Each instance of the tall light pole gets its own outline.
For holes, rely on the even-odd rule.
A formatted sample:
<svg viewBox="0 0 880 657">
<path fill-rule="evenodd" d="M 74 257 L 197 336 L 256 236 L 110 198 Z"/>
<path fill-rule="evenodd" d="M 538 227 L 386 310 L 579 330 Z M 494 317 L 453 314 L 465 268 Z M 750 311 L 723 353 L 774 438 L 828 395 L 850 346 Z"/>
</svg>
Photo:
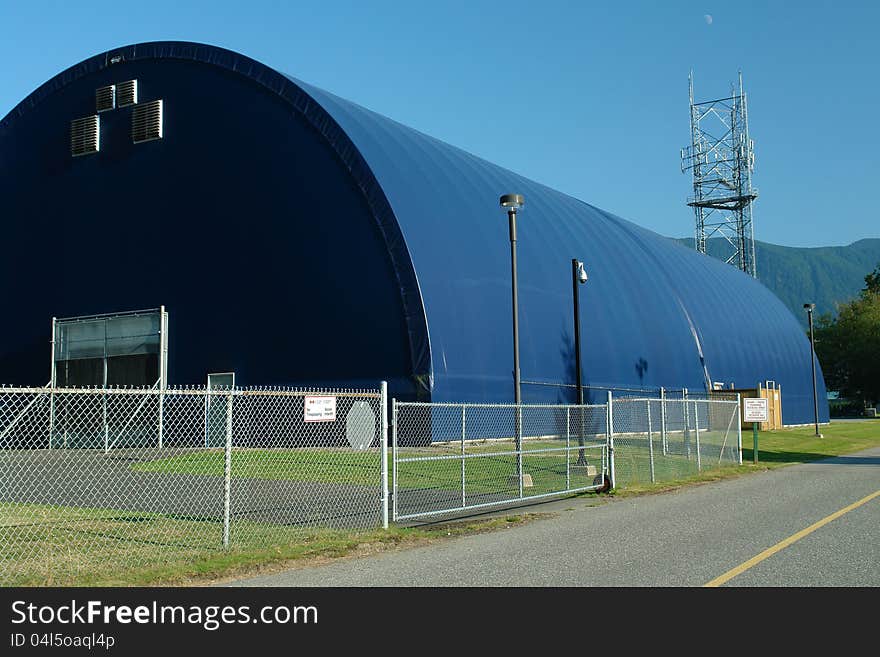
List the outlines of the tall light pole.
<svg viewBox="0 0 880 657">
<path fill-rule="evenodd" d="M 584 405 L 583 391 L 581 357 L 579 298 L 579 284 L 584 284 L 588 279 L 583 263 L 576 259 L 572 259 L 572 278 L 574 325 L 575 354 L 576 372 L 577 400 L 578 407 Z M 578 439 L 579 447 L 577 465 L 587 465 L 585 457 L 583 430 L 583 409 L 581 408 L 578 413 L 581 420 Z"/>
<path fill-rule="evenodd" d="M 812 380 L 814 407 L 815 437 L 823 437 L 819 431 L 818 408 L 817 388 L 815 364 L 815 353 L 813 327 L 813 311 L 815 307 L 815 303 L 805 303 L 803 307 L 807 311 L 808 317 L 810 342 L 811 348 L 811 358 Z"/>
<path fill-rule="evenodd" d="M 514 392 L 516 408 L 516 422 L 515 439 L 517 455 L 517 476 L 519 480 L 521 493 L 523 479 L 521 435 L 521 393 L 519 351 L 519 334 L 517 278 L 516 243 L 516 214 L 518 209 L 524 206 L 524 197 L 519 194 L 505 194 L 500 197 L 500 206 L 506 209 L 509 221 L 509 234 L 511 249 L 512 295 L 514 365 Z"/>
</svg>

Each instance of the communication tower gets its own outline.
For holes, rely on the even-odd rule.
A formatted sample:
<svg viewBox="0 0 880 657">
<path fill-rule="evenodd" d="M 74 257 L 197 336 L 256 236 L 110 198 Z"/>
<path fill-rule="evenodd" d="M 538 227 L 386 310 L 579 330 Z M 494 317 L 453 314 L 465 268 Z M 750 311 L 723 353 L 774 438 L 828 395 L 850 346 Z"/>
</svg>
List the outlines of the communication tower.
<svg viewBox="0 0 880 657">
<path fill-rule="evenodd" d="M 687 205 L 694 208 L 696 224 L 695 249 L 706 254 L 707 240 L 714 237 L 723 238 L 724 250 L 720 257 L 753 277 L 757 277 L 751 204 L 759 194 L 751 185 L 751 175 L 754 169 L 754 145 L 749 135 L 747 115 L 747 101 L 740 71 L 738 92 L 732 87 L 730 97 L 697 103 L 694 99 L 692 71 L 689 78 L 691 145 L 681 151 L 681 168 L 683 173 L 691 170 L 693 179 L 693 196 L 687 198 Z"/>
</svg>

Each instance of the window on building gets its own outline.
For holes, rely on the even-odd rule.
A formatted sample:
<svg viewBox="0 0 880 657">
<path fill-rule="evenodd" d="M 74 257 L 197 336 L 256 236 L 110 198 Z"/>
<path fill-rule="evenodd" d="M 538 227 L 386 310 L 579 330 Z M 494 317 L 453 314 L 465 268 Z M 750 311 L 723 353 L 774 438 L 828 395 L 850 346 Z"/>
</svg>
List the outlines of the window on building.
<svg viewBox="0 0 880 657">
<path fill-rule="evenodd" d="M 167 384 L 167 311 L 161 309 L 59 319 L 53 320 L 53 358 L 52 385 L 60 387 L 73 387 L 158 386 L 164 388 Z"/>
</svg>

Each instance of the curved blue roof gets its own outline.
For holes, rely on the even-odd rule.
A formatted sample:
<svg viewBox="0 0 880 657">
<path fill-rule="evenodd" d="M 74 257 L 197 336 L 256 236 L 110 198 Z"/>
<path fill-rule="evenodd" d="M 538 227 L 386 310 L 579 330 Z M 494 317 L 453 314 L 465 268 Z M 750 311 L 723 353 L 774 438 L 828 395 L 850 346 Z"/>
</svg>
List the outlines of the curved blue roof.
<svg viewBox="0 0 880 657">
<path fill-rule="evenodd" d="M 322 105 L 358 147 L 393 209 L 416 267 L 428 318 L 435 397 L 446 398 L 509 399 L 511 351 L 510 262 L 506 216 L 496 203 L 501 192 L 523 193 L 526 207 L 518 214 L 518 264 L 521 322 L 521 377 L 549 384 L 572 384 L 571 343 L 573 331 L 570 262 L 573 257 L 585 261 L 591 276 L 580 297 L 585 384 L 597 387 L 684 387 L 702 391 L 715 380 L 746 389 L 770 378 L 784 388 L 784 414 L 791 424 L 811 421 L 810 346 L 794 316 L 770 290 L 741 271 L 657 234 L 303 82 L 291 78 Z"/>
<path fill-rule="evenodd" d="M 574 379 L 571 259 L 584 260 L 590 279 L 580 290 L 582 353 L 585 385 L 600 387 L 665 387 L 704 390 L 717 380 L 743 389 L 770 378 L 782 386 L 785 424 L 810 423 L 813 419 L 810 346 L 796 319 L 765 286 L 731 266 L 681 246 L 674 241 L 273 69 L 242 55 L 209 45 L 173 42 L 131 45 L 93 57 L 52 79 L 28 97 L 0 123 L 0 134 L 22 115 L 76 79 L 112 66 L 111 60 L 184 60 L 212 66 L 242 76 L 282 99 L 318 133 L 343 164 L 366 203 L 388 253 L 399 292 L 412 377 L 433 400 L 510 401 L 513 397 L 510 256 L 506 215 L 497 203 L 501 193 L 523 193 L 526 205 L 517 216 L 521 370 L 524 401 L 571 401 Z M 819 376 L 820 420 L 828 420 L 824 384 Z"/>
</svg>

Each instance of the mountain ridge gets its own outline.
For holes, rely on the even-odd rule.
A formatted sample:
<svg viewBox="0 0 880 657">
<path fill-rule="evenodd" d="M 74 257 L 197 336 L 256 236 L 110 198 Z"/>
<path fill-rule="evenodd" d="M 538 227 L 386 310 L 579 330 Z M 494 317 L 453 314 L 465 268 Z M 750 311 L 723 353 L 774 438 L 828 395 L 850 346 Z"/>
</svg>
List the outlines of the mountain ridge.
<svg viewBox="0 0 880 657">
<path fill-rule="evenodd" d="M 804 303 L 811 302 L 816 304 L 814 320 L 825 313 L 836 317 L 838 305 L 854 299 L 865 286 L 864 277 L 880 264 L 880 238 L 863 238 L 845 246 L 789 247 L 755 240 L 757 279 L 772 291 L 806 327 L 807 317 L 803 307 Z M 731 252 L 724 238 L 712 238 L 707 241 L 707 254 L 723 260 Z M 694 238 L 671 238 L 690 248 L 694 248 Z"/>
</svg>

